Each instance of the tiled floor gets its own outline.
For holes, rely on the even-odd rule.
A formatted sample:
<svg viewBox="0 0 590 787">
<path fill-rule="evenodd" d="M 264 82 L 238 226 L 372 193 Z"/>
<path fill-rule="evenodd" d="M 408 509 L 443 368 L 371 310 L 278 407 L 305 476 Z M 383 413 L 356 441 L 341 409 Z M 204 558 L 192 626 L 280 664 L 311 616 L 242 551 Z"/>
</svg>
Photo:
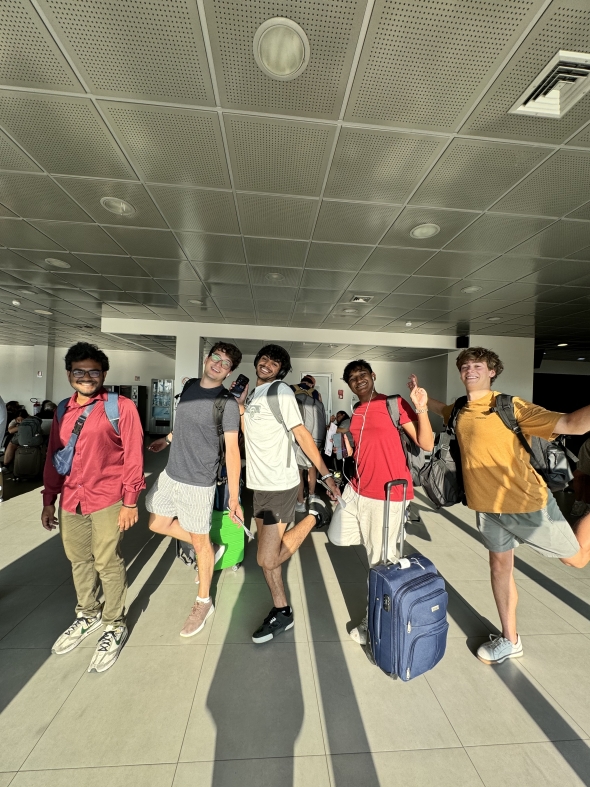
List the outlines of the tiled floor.
<svg viewBox="0 0 590 787">
<path fill-rule="evenodd" d="M 285 571 L 297 626 L 277 641 L 258 647 L 250 642 L 251 633 L 271 606 L 252 544 L 238 573 L 226 570 L 216 580 L 216 614 L 200 635 L 185 641 L 177 636 L 195 594 L 192 572 L 174 558 L 173 546 L 147 532 L 145 516 L 124 540 L 130 580 L 129 606 L 130 638 L 115 668 L 101 676 L 85 672 L 98 634 L 64 657 L 51 656 L 50 645 L 73 618 L 74 592 L 58 535 L 49 535 L 39 526 L 40 495 L 34 490 L 1 504 L 0 518 L 0 787 L 293 787 L 469 787 L 508 784 L 523 787 L 570 787 L 590 784 L 590 568 L 577 573 L 521 547 L 517 559 L 521 630 L 526 656 L 495 669 L 479 663 L 472 652 L 495 627 L 497 618 L 489 584 L 486 554 L 478 540 L 472 514 L 462 507 L 436 514 L 420 501 L 423 525 L 413 527 L 409 542 L 434 560 L 447 581 L 450 594 L 450 635 L 446 657 L 431 673 L 407 683 L 391 680 L 370 665 L 361 648 L 348 638 L 347 628 L 364 614 L 366 571 L 362 550 L 333 548 L 322 533 L 310 537 Z"/>
</svg>

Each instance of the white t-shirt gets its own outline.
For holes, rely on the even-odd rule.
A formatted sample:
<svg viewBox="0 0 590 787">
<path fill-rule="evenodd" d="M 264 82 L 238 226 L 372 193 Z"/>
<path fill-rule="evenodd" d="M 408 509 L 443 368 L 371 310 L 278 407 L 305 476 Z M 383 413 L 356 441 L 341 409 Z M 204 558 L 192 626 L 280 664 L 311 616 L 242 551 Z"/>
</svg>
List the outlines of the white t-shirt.
<svg viewBox="0 0 590 787">
<path fill-rule="evenodd" d="M 254 490 L 275 491 L 291 489 L 299 484 L 299 474 L 295 453 L 295 437 L 289 438 L 283 425 L 278 422 L 270 409 L 266 394 L 272 382 L 258 386 L 246 399 L 244 415 L 247 487 Z M 287 384 L 281 384 L 276 395 L 286 429 L 290 430 L 303 423 L 294 393 Z M 291 466 L 287 467 L 289 453 Z"/>
</svg>

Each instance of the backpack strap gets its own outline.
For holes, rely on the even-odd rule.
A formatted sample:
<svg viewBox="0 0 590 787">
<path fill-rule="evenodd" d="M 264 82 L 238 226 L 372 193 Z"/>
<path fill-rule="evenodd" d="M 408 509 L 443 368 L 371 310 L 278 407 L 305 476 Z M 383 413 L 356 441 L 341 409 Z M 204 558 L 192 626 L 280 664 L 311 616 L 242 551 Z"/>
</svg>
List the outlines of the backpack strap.
<svg viewBox="0 0 590 787">
<path fill-rule="evenodd" d="M 461 410 L 467 403 L 467 396 L 463 396 L 456 399 L 451 414 L 447 423 L 447 432 L 455 433 L 456 429 L 456 424 L 458 416 Z"/>
<path fill-rule="evenodd" d="M 71 398 L 66 398 L 59 402 L 56 411 L 58 424 L 60 423 L 65 413 L 67 405 Z"/>
<path fill-rule="evenodd" d="M 180 393 L 176 394 L 174 398 L 180 401 L 183 396 L 190 387 L 195 383 L 196 383 L 199 378 L 191 378 L 186 381 L 183 387 L 182 391 Z"/>
<path fill-rule="evenodd" d="M 104 411 L 116 434 L 119 435 L 119 422 L 120 416 L 119 411 L 118 394 L 114 392 L 108 392 L 107 400 L 104 401 Z"/>
<path fill-rule="evenodd" d="M 213 403 L 213 417 L 215 426 L 219 441 L 219 452 L 222 459 L 225 457 L 225 446 L 223 426 L 223 417 L 226 404 L 230 395 L 230 391 L 224 388 L 216 397 Z"/>
<path fill-rule="evenodd" d="M 522 431 L 517 421 L 514 410 L 513 396 L 505 394 L 497 394 L 495 401 L 495 406 L 491 408 L 491 412 L 496 413 L 500 418 L 504 425 L 514 433 L 523 447 L 532 458 L 533 451 Z"/>
<path fill-rule="evenodd" d="M 387 396 L 386 404 L 389 414 L 394 425 L 398 430 L 400 426 L 399 394 L 397 394 Z"/>
<path fill-rule="evenodd" d="M 287 429 L 280 408 L 278 398 L 278 391 L 281 384 L 287 385 L 276 379 L 269 387 L 266 393 L 267 400 L 271 411 L 277 422 L 283 426 L 287 435 L 289 443 L 288 447 L 287 466 L 288 469 L 291 465 L 292 443 L 293 439 L 291 431 Z"/>
</svg>

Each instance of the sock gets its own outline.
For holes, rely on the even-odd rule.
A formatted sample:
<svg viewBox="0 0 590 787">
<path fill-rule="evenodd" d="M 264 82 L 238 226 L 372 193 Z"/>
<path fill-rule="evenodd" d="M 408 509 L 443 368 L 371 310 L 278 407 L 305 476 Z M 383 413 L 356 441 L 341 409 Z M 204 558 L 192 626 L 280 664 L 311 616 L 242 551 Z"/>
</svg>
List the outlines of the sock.
<svg viewBox="0 0 590 787">
<path fill-rule="evenodd" d="M 211 599 L 210 597 L 204 598 L 202 598 L 199 596 L 196 597 L 197 602 L 208 603 Z"/>
<path fill-rule="evenodd" d="M 291 608 L 288 604 L 286 607 L 279 608 L 275 608 L 277 612 L 281 612 L 285 615 L 290 616 L 292 613 Z"/>
</svg>

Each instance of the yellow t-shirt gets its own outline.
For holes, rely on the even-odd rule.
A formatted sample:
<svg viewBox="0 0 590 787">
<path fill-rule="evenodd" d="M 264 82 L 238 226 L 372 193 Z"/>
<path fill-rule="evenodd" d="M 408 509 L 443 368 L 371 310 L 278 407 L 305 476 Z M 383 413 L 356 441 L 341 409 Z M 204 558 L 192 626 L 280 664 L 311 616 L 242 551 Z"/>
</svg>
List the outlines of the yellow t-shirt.
<svg viewBox="0 0 590 787">
<path fill-rule="evenodd" d="M 515 435 L 503 423 L 498 415 L 489 411 L 495 404 L 495 397 L 499 392 L 491 391 L 489 395 L 468 403 L 460 412 L 457 419 L 456 432 L 461 452 L 461 462 L 468 507 L 479 512 L 494 513 L 528 513 L 544 508 L 547 503 L 547 488 L 543 479 L 531 466 L 528 454 Z M 552 412 L 517 397 L 513 397 L 516 418 L 524 434 L 550 439 L 562 413 Z M 443 409 L 443 417 L 446 423 L 452 411 L 452 404 Z"/>
</svg>

